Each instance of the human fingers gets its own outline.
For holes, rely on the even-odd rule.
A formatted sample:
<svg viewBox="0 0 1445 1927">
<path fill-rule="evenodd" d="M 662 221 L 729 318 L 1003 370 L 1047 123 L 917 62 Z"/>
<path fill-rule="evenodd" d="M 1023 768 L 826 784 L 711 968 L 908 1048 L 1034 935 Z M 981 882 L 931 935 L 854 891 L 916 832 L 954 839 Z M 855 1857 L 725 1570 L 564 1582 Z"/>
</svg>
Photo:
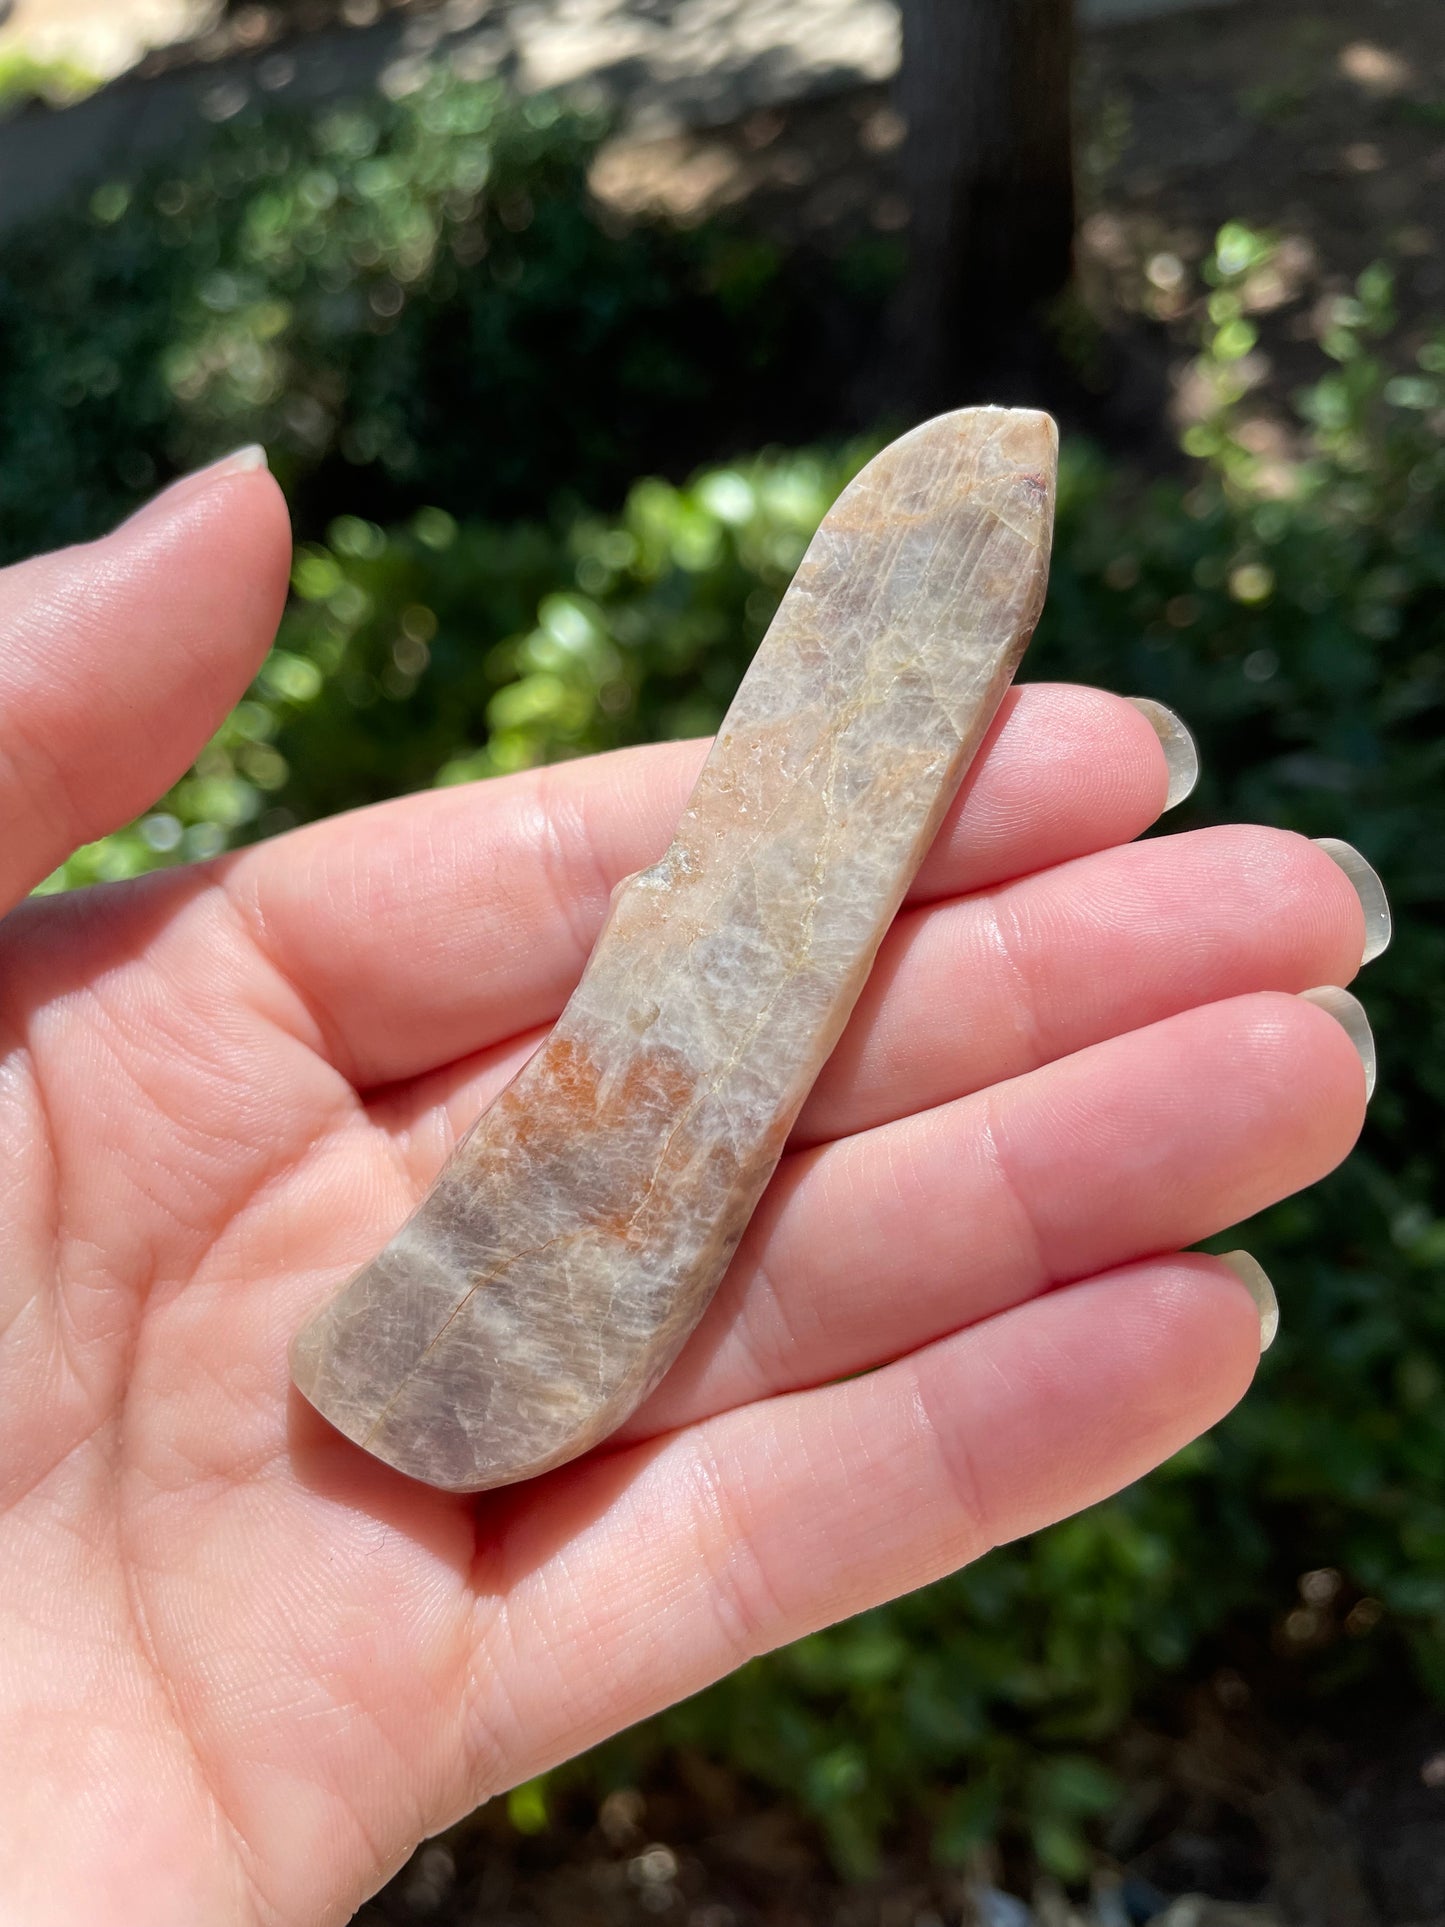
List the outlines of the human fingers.
<svg viewBox="0 0 1445 1927">
<path fill-rule="evenodd" d="M 1388 941 L 1389 910 L 1379 878 L 1349 846 L 1258 827 L 1230 826 L 1115 847 L 955 901 L 905 909 L 886 938 L 852 1019 L 822 1071 L 791 1137 L 792 1150 L 846 1137 L 1014 1078 L 1098 1042 L 1188 1009 L 1254 991 L 1344 983 Z M 418 1169 L 435 1160 L 509 1080 L 546 1033 L 539 1028 L 379 1098 L 372 1113 L 391 1133 L 414 1139 Z"/>
<path fill-rule="evenodd" d="M 623 877 L 657 859 L 667 846 L 706 749 L 700 743 L 624 752 L 473 786 L 419 795 L 308 828 L 240 854 L 221 872 L 234 903 L 312 1015 L 317 1042 L 361 1089 L 414 1077 L 553 1019 L 569 996 L 601 926 L 611 891 Z M 1078 687 L 1039 685 L 1012 693 L 916 881 L 915 902 L 971 890 L 1134 837 L 1156 818 L 1169 793 L 1169 771 L 1158 734 L 1137 708 L 1122 699 Z"/>
<path fill-rule="evenodd" d="M 1111 1040 L 992 1089 L 784 1161 L 707 1315 L 660 1388 L 629 1423 L 626 1436 L 650 1436 L 763 1397 L 863 1371 L 1056 1287 L 1209 1237 L 1324 1176 L 1348 1154 L 1362 1122 L 1367 1086 L 1360 1055 L 1340 1021 L 1303 997 L 1266 993 L 1209 1005 Z"/>
<path fill-rule="evenodd" d="M 494 1791 L 707 1684 L 752 1656 L 947 1574 L 998 1544 L 1049 1524 L 1128 1484 L 1219 1419 L 1246 1390 L 1260 1351 L 1260 1319 L 1253 1299 L 1219 1260 L 1186 1256 L 1134 1266 L 999 1315 L 860 1379 L 741 1408 L 656 1443 L 603 1455 L 484 1507 L 478 1515 L 478 1650 L 462 1715 L 474 1797 Z M 502 1614 L 495 1607 L 504 1574 L 513 1578 Z"/>
<path fill-rule="evenodd" d="M 1231 825 L 1108 849 L 963 900 L 904 912 L 886 940 L 848 1028 L 820 1076 L 794 1132 L 794 1146 L 845 1136 L 1012 1078 L 1092 1044 L 1191 1008 L 1257 990 L 1302 991 L 1314 985 L 1348 983 L 1378 942 L 1389 913 L 1378 878 L 1348 845 L 1323 846 L 1284 831 Z"/>
<path fill-rule="evenodd" d="M 173 486 L 111 534 L 94 543 L 29 560 L 0 574 L 0 911 L 8 909 L 77 847 L 134 817 L 179 778 L 243 691 L 272 641 L 284 601 L 290 560 L 289 526 L 283 499 L 257 452 L 242 454 Z"/>
</svg>

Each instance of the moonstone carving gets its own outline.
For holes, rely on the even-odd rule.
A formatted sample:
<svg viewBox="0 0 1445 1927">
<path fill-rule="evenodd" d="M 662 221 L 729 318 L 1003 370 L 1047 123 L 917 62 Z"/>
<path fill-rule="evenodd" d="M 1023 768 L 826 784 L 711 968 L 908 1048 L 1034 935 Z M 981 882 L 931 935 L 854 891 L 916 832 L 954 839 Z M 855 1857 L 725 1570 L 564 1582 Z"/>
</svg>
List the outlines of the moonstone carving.
<svg viewBox="0 0 1445 1927">
<path fill-rule="evenodd" d="M 344 1434 L 401 1471 L 446 1490 L 478 1491 L 526 1479 L 567 1462 L 613 1433 L 659 1381 L 706 1308 L 771 1175 L 802 1103 L 848 1018 L 882 939 L 1005 692 L 1042 607 L 1052 527 L 1057 432 L 1044 414 L 977 408 L 929 422 L 886 449 L 844 493 L 820 529 L 726 717 L 667 855 L 620 886 L 583 978 L 549 1038 L 453 1153 L 427 1197 L 384 1250 L 299 1332 L 291 1351 L 296 1386 Z"/>
</svg>

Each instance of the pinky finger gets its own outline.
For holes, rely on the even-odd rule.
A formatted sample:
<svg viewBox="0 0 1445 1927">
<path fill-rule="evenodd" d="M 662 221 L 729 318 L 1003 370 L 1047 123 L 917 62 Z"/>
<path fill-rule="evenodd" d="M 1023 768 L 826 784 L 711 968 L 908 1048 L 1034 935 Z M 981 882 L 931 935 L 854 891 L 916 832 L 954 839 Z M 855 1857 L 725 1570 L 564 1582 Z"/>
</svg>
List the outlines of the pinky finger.
<svg viewBox="0 0 1445 1927">
<path fill-rule="evenodd" d="M 1192 1254 L 1134 1265 L 1027 1303 L 861 1378 L 735 1410 L 656 1444 L 596 1459 L 554 1482 L 551 1505 L 497 1509 L 498 1555 L 511 1572 L 527 1574 L 509 1602 L 505 1639 L 512 1678 L 582 1681 L 561 1731 L 545 1695 L 518 1694 L 504 1756 L 531 1772 L 710 1683 L 748 1658 L 943 1576 L 991 1549 L 1088 1506 L 1140 1477 L 1221 1418 L 1247 1390 L 1261 1351 L 1261 1311 L 1248 1288 L 1223 1260 Z"/>
</svg>

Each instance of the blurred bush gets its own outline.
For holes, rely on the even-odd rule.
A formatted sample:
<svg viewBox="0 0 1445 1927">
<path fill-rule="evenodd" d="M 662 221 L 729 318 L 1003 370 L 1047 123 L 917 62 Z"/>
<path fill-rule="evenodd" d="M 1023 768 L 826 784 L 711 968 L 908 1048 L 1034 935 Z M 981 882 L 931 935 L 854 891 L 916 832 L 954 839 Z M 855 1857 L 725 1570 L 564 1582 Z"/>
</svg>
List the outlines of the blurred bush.
<svg viewBox="0 0 1445 1927">
<path fill-rule="evenodd" d="M 1385 368 L 1372 344 L 1388 320 L 1389 278 L 1375 271 L 1337 308 L 1326 345 L 1334 367 L 1300 403 L 1301 461 L 1284 471 L 1253 454 L 1239 427 L 1251 339 L 1244 288 L 1269 257 L 1268 238 L 1231 228 L 1212 261 L 1208 335 L 1196 374 L 1213 404 L 1190 434 L 1194 477 L 1148 488 L 1077 447 L 1065 451 L 1052 595 L 1028 671 L 1152 695 L 1178 707 L 1202 736 L 1206 776 L 1185 821 L 1238 815 L 1355 841 L 1383 872 L 1398 916 L 1396 946 L 1367 978 L 1382 1074 L 1363 1148 L 1337 1177 L 1236 1234 L 1271 1270 L 1284 1304 L 1284 1329 L 1255 1393 L 1227 1424 L 1131 1492 L 926 1592 L 778 1653 L 567 1771 L 601 1785 L 645 1770 L 664 1748 L 697 1745 L 804 1803 L 854 1869 L 903 1818 L 926 1817 L 941 1855 L 958 1860 L 1001 1832 L 1065 1879 L 1086 1869 L 1091 1825 L 1115 1798 L 1106 1744 L 1163 1678 L 1252 1662 L 1317 1697 L 1415 1682 L 1445 1700 L 1445 1229 L 1437 1177 L 1445 1090 L 1445 934 L 1435 913 L 1445 880 L 1445 340 L 1405 373 Z M 711 468 L 685 487 L 639 482 L 618 511 L 521 523 L 476 517 L 543 500 L 553 479 L 606 493 L 694 376 L 698 280 L 711 240 L 690 242 L 679 294 L 660 240 L 608 234 L 580 209 L 585 134 L 571 122 L 440 86 L 388 117 L 339 116 L 309 146 L 227 139 L 129 235 L 118 197 L 61 236 L 39 313 L 25 318 L 15 257 L 0 296 L 22 328 L 24 377 L 2 376 L 6 487 L 18 488 L 31 449 L 39 478 L 24 541 L 68 534 L 159 468 L 241 430 L 270 437 L 294 475 L 352 461 L 361 495 L 428 486 L 438 500 L 393 524 L 351 512 L 297 552 L 294 607 L 254 689 L 191 774 L 145 822 L 78 854 L 50 887 L 151 869 L 337 807 L 716 723 L 819 517 L 868 451 L 768 455 Z M 760 275 L 738 317 L 750 334 L 772 297 Z M 517 1806 L 530 1831 L 545 1824 L 545 1786 Z M 592 414 L 573 425 L 580 357 Z M 518 234 L 553 237 L 524 260 Z"/>
<path fill-rule="evenodd" d="M 1236 816 L 1354 840 L 1383 871 L 1396 914 L 1396 943 L 1361 986 L 1380 1045 L 1380 1083 L 1360 1150 L 1331 1180 L 1218 1242 L 1256 1252 L 1279 1288 L 1284 1326 L 1254 1392 L 1224 1426 L 1122 1497 L 919 1595 L 769 1658 L 613 1749 L 621 1760 L 644 1759 L 659 1735 L 735 1759 L 777 1788 L 801 1791 L 847 1866 L 866 1865 L 888 1828 L 925 1813 L 941 1855 L 963 1857 L 1001 1828 L 1064 1879 L 1086 1871 L 1090 1823 L 1113 1799 L 1098 1751 L 1165 1679 L 1222 1677 L 1298 1723 L 1340 1707 L 1445 1699 L 1445 1225 L 1440 1179 L 1445 1087 L 1445 445 L 1445 336 L 1425 346 L 1414 370 L 1393 374 L 1371 350 L 1390 323 L 1389 275 L 1374 269 L 1336 310 L 1325 344 L 1335 369 L 1299 400 L 1305 461 L 1286 477 L 1238 438 L 1245 340 L 1232 327 L 1241 282 L 1268 257 L 1268 240 L 1231 228 L 1220 239 L 1207 347 L 1196 373 L 1216 402 L 1190 439 L 1205 466 L 1190 484 L 1142 489 L 1076 449 L 1066 453 L 1050 602 L 1027 671 L 1151 695 L 1176 707 L 1201 735 L 1205 778 L 1171 828 Z"/>
<path fill-rule="evenodd" d="M 74 104 L 101 84 L 100 80 L 76 62 L 67 58 L 40 58 L 21 46 L 0 50 L 0 121 L 36 102 L 51 107 L 62 107 Z"/>
<path fill-rule="evenodd" d="M 822 515 L 871 450 L 861 444 L 850 452 L 777 455 L 706 473 L 684 488 L 651 479 L 634 486 L 618 519 L 581 515 L 558 532 L 541 525 L 464 523 L 431 507 L 391 531 L 352 515 L 335 520 L 326 543 L 297 546 L 291 603 L 276 647 L 252 689 L 182 783 L 142 822 L 79 851 L 46 888 L 122 878 L 171 862 L 214 855 L 236 840 L 430 783 L 453 783 L 631 742 L 707 732 L 718 722 Z"/>
<path fill-rule="evenodd" d="M 695 463 L 697 449 L 744 445 L 749 434 L 799 434 L 836 402 L 819 352 L 831 271 L 714 224 L 694 231 L 622 223 L 588 196 L 588 168 L 606 132 L 605 121 L 542 96 L 519 101 L 494 84 L 467 83 L 439 67 L 412 94 L 302 114 L 272 109 L 208 130 L 204 144 L 133 183 L 107 182 L 87 200 L 5 240 L 0 268 L 0 560 L 96 532 L 163 479 L 248 440 L 265 442 L 305 531 L 317 530 L 340 508 L 393 517 L 425 500 L 444 500 L 452 511 L 514 518 L 564 503 L 614 507 L 639 471 Z"/>
</svg>

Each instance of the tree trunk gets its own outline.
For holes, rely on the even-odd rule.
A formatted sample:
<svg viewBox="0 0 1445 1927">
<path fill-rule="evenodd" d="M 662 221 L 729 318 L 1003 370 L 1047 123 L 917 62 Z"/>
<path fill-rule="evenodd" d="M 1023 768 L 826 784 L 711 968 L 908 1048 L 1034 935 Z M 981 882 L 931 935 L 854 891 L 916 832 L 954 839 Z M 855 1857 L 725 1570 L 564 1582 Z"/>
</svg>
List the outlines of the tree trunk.
<svg viewBox="0 0 1445 1927">
<path fill-rule="evenodd" d="M 904 385 L 913 404 L 929 409 L 980 399 L 978 384 L 1017 367 L 1019 339 L 1070 279 L 1074 220 L 1072 133 L 1073 0 L 902 0 L 904 46 L 899 95 L 909 134 L 904 152 L 905 183 L 911 204 L 911 269 L 902 304 Z"/>
</svg>

